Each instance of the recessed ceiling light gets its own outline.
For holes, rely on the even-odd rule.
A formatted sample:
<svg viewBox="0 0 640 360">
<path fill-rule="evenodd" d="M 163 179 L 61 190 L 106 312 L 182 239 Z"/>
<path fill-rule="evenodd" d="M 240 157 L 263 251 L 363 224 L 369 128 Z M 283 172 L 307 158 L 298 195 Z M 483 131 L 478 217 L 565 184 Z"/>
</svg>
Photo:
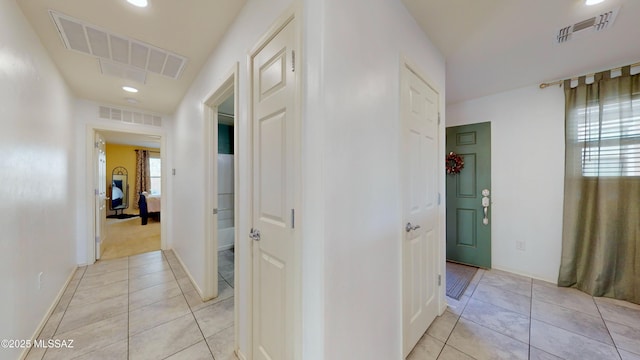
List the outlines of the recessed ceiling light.
<svg viewBox="0 0 640 360">
<path fill-rule="evenodd" d="M 131 104 L 137 104 L 140 102 L 136 99 L 130 98 L 125 98 L 126 101 Z"/>
<path fill-rule="evenodd" d="M 138 91 L 138 89 L 132 87 L 126 86 L 124 86 L 121 88 L 125 91 L 132 93 L 137 93 Z"/>
<path fill-rule="evenodd" d="M 127 2 L 137 7 L 147 7 L 148 5 L 148 1 L 146 0 L 127 0 Z"/>
<path fill-rule="evenodd" d="M 605 0 L 586 0 L 585 3 L 588 6 L 595 5 L 603 2 Z"/>
</svg>

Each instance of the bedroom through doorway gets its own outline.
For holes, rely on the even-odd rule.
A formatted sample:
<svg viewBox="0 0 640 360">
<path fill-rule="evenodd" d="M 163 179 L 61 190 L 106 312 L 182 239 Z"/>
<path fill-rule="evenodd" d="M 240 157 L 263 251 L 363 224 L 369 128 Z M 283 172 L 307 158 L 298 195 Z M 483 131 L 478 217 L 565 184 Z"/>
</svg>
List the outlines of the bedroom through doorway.
<svg viewBox="0 0 640 360">
<path fill-rule="evenodd" d="M 106 236 L 100 243 L 100 259 L 105 260 L 125 257 L 160 250 L 161 246 L 161 211 L 162 165 L 160 153 L 161 149 L 160 138 L 156 136 L 133 134 L 109 131 L 98 131 L 104 137 L 106 144 L 106 179 L 107 203 Z"/>
</svg>

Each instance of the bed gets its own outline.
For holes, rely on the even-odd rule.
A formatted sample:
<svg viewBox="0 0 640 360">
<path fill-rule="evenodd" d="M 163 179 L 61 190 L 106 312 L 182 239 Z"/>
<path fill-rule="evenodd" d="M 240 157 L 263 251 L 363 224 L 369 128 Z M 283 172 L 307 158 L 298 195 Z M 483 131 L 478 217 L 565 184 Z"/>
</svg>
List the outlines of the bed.
<svg viewBox="0 0 640 360">
<path fill-rule="evenodd" d="M 161 196 L 159 195 L 149 195 L 144 197 L 146 197 L 147 204 L 147 208 L 149 213 L 160 213 L 161 209 Z"/>
<path fill-rule="evenodd" d="M 140 215 L 142 219 L 142 225 L 146 225 L 148 217 L 151 216 L 159 221 L 160 220 L 161 204 L 161 196 L 156 194 L 151 195 L 146 192 L 142 192 L 140 198 L 139 204 L 140 210 Z"/>
</svg>

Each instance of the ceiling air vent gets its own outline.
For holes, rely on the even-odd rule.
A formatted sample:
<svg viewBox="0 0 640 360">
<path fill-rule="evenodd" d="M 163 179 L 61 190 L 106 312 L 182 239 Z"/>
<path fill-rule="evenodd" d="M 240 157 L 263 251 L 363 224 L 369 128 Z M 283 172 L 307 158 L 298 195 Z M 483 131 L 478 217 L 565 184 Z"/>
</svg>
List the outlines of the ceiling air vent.
<svg viewBox="0 0 640 360">
<path fill-rule="evenodd" d="M 620 8 L 615 8 L 615 9 L 604 12 L 596 16 L 583 20 L 571 25 L 561 28 L 558 32 L 556 38 L 557 43 L 563 43 L 577 36 L 591 32 L 604 30 L 612 26 Z"/>
<path fill-rule="evenodd" d="M 162 117 L 158 115 L 147 113 L 129 110 L 106 106 L 99 106 L 99 118 L 118 121 L 123 123 L 155 126 L 160 127 L 162 126 Z"/>
<path fill-rule="evenodd" d="M 178 54 L 167 51 L 142 42 L 109 32 L 109 31 L 68 16 L 49 10 L 51 16 L 58 30 L 66 48 L 78 52 L 95 57 L 101 60 L 101 69 L 104 74 L 138 80 L 146 79 L 146 73 L 143 77 L 140 72 L 151 72 L 171 78 L 178 79 L 181 75 L 187 62 L 187 58 Z"/>
</svg>

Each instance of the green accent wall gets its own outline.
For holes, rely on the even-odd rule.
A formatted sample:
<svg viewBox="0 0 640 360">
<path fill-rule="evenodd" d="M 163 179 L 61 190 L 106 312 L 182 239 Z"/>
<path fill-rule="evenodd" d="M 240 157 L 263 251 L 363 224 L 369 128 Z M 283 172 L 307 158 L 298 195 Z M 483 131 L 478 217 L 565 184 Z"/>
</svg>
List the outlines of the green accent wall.
<svg viewBox="0 0 640 360">
<path fill-rule="evenodd" d="M 218 127 L 218 154 L 234 154 L 234 127 L 229 125 L 219 124 Z"/>
</svg>

